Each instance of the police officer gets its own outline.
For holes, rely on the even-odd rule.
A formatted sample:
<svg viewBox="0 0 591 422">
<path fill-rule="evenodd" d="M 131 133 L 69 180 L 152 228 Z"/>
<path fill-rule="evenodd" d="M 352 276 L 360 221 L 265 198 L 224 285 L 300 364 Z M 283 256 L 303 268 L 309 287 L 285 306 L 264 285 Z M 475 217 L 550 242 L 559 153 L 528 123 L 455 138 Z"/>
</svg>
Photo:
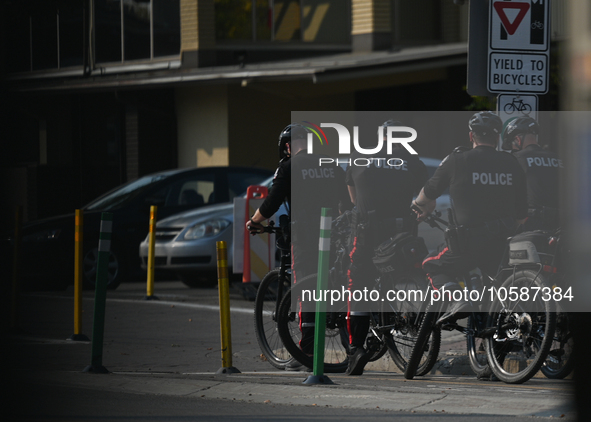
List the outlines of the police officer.
<svg viewBox="0 0 591 422">
<path fill-rule="evenodd" d="M 276 171 L 273 182 L 267 197 L 246 224 L 248 230 L 255 234 L 263 228 L 261 223 L 275 214 L 285 199 L 288 204 L 291 224 L 292 256 L 292 274 L 294 283 L 308 275 L 316 273 L 318 269 L 318 249 L 320 230 L 320 214 L 323 207 L 331 208 L 334 216 L 340 210 L 351 209 L 351 205 L 345 182 L 345 172 L 339 165 L 321 165 L 319 159 L 326 157 L 319 154 L 309 154 L 307 150 L 307 141 L 308 129 L 299 124 L 290 124 L 281 132 L 278 145 L 281 161 Z M 314 313 L 304 311 L 301 315 L 302 335 L 300 346 L 305 353 L 312 355 L 314 342 Z M 294 362 L 285 369 L 297 369 L 302 366 Z"/>
<path fill-rule="evenodd" d="M 553 153 L 542 148 L 538 144 L 539 125 L 532 117 L 523 116 L 510 119 L 505 124 L 502 136 L 502 149 L 511 150 L 521 165 L 526 175 L 527 185 L 528 218 L 524 225 L 524 230 L 555 230 L 559 224 L 559 185 L 559 172 L 563 165 L 562 161 Z"/>
<path fill-rule="evenodd" d="M 442 250 L 432 254 L 423 262 L 423 268 L 427 273 L 434 289 L 444 288 L 449 292 L 459 288 L 456 282 L 456 278 L 476 267 L 490 274 L 495 274 L 504 249 L 506 237 L 512 235 L 520 224 L 524 222 L 527 216 L 526 185 L 525 176 L 517 160 L 511 155 L 495 150 L 502 128 L 502 122 L 498 116 L 491 112 L 485 111 L 474 114 L 469 121 L 469 135 L 473 148 L 463 152 L 458 149 L 444 159 L 431 179 L 427 182 L 413 204 L 420 209 L 419 220 L 423 219 L 434 210 L 437 198 L 449 187 L 454 221 L 461 228 Z M 466 317 L 471 310 L 471 302 L 459 300 L 451 304 L 436 323 L 451 322 Z M 450 296 L 444 298 L 448 304 Z"/>
<path fill-rule="evenodd" d="M 409 210 L 413 195 L 417 193 L 427 180 L 428 174 L 426 167 L 415 155 L 411 155 L 404 147 L 393 148 L 391 159 L 371 157 L 368 165 L 360 166 L 352 165 L 347 168 L 347 182 L 351 200 L 356 206 L 356 220 L 353 228 L 352 247 L 350 255 L 351 265 L 348 272 L 349 282 L 349 290 L 360 290 L 369 286 L 378 275 L 372 260 L 374 249 L 384 241 L 400 232 L 412 232 L 416 226 L 415 218 Z M 370 323 L 367 305 L 355 302 L 349 302 L 348 325 L 350 339 L 348 375 L 361 375 L 370 357 L 364 346 Z M 386 141 L 386 128 L 392 126 L 402 126 L 398 121 L 388 120 L 381 127 Z"/>
</svg>

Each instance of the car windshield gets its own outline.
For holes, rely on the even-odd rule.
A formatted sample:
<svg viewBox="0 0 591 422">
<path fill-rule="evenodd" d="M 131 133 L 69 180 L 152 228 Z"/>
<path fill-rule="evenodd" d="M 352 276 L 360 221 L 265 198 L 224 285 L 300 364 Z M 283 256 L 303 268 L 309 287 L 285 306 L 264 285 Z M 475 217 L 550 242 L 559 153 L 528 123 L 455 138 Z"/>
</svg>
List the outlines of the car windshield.
<svg viewBox="0 0 591 422">
<path fill-rule="evenodd" d="M 86 210 L 105 211 L 115 209 L 127 204 L 152 187 L 152 184 L 165 179 L 170 174 L 158 174 L 156 175 L 146 176 L 117 188 L 117 189 L 106 194 L 92 202 L 85 207 Z"/>
</svg>

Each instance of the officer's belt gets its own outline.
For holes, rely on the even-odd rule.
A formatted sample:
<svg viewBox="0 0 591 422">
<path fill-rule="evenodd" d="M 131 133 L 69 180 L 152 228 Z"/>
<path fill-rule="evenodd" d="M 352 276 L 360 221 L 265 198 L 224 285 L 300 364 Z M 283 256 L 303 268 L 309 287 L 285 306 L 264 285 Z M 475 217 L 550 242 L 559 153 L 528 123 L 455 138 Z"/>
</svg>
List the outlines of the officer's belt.
<svg viewBox="0 0 591 422">
<path fill-rule="evenodd" d="M 504 219 L 493 220 L 485 222 L 483 224 L 471 227 L 465 227 L 470 237 L 471 236 L 479 236 L 502 235 L 500 236 L 512 235 L 516 227 L 516 221 L 512 218 L 502 218 Z"/>
<path fill-rule="evenodd" d="M 541 206 L 543 207 L 532 208 L 528 209 L 528 217 L 539 217 L 544 219 L 548 219 L 550 220 L 558 217 L 559 210 L 557 208 L 549 207 Z"/>
</svg>

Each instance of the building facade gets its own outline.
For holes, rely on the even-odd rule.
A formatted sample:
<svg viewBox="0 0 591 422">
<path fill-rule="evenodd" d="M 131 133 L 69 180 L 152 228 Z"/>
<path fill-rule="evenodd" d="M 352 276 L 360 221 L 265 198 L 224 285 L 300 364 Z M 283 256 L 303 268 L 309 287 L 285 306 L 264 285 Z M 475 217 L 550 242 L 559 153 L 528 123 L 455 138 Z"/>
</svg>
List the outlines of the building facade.
<svg viewBox="0 0 591 422">
<path fill-rule="evenodd" d="M 281 130 L 289 123 L 291 110 L 463 110 L 471 101 L 463 88 L 466 80 L 468 6 L 450 0 L 202 0 L 2 0 L 1 89 L 3 122 L 0 133 L 6 153 L 0 159 L 3 191 L 10 207 L 3 208 L 3 219 L 10 218 L 15 205 L 24 205 L 26 221 L 74 210 L 114 186 L 152 172 L 169 168 L 220 165 L 242 165 L 275 168 L 277 161 L 276 140 Z M 451 148 L 432 139 L 419 147 L 421 154 L 441 158 Z"/>
</svg>

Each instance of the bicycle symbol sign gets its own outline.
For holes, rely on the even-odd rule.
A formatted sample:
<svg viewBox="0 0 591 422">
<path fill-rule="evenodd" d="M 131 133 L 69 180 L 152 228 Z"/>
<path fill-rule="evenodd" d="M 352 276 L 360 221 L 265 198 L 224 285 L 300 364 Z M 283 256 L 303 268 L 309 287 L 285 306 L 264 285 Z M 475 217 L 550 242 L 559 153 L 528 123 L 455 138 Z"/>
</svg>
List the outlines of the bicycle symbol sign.
<svg viewBox="0 0 591 422">
<path fill-rule="evenodd" d="M 503 111 L 509 114 L 513 114 L 515 112 L 521 113 L 525 115 L 529 115 L 531 113 L 532 109 L 531 105 L 523 102 L 523 99 L 516 97 L 514 97 L 511 103 L 504 104 Z"/>
<path fill-rule="evenodd" d="M 500 94 L 498 97 L 497 106 L 499 116 L 504 121 L 512 117 L 527 116 L 537 119 L 538 101 L 538 97 L 535 95 Z"/>
</svg>

